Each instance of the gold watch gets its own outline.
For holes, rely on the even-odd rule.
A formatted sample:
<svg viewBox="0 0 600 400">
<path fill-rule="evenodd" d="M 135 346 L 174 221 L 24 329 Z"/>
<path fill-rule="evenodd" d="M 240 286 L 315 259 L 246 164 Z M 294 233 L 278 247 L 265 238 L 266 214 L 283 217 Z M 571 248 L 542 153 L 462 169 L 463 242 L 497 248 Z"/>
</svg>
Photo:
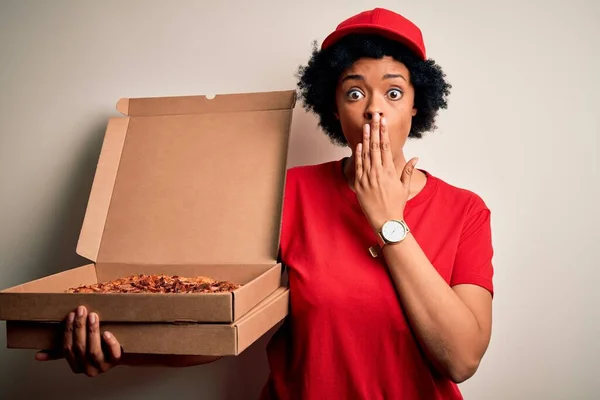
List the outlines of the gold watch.
<svg viewBox="0 0 600 400">
<path fill-rule="evenodd" d="M 385 222 L 382 227 L 378 232 L 378 242 L 379 246 L 372 246 L 369 251 L 373 257 L 377 257 L 380 254 L 380 250 L 386 245 L 399 243 L 405 239 L 410 231 L 408 226 L 405 221 L 393 219 Z"/>
</svg>

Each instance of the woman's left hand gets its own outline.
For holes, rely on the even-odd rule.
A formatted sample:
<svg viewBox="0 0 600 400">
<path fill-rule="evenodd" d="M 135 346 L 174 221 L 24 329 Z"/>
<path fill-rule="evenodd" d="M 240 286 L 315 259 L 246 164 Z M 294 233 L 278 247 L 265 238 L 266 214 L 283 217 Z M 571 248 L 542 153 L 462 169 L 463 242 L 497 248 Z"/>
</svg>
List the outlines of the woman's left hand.
<svg viewBox="0 0 600 400">
<path fill-rule="evenodd" d="M 386 221 L 392 219 L 402 220 L 404 216 L 404 209 L 410 193 L 410 182 L 418 159 L 414 158 L 405 164 L 399 180 L 394 163 L 386 121 L 375 114 L 371 125 L 367 124 L 363 127 L 363 142 L 358 144 L 355 153 L 355 189 L 358 200 L 368 221 L 377 233 Z"/>
</svg>

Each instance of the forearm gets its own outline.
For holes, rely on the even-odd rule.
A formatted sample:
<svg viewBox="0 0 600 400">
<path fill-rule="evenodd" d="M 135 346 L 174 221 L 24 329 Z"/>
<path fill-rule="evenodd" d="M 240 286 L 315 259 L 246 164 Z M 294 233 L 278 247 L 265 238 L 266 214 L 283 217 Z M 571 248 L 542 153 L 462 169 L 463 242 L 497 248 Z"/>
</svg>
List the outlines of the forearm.
<svg viewBox="0 0 600 400">
<path fill-rule="evenodd" d="M 187 367 L 205 364 L 213 362 L 221 358 L 222 357 L 210 356 L 198 356 L 176 355 L 148 354 L 140 354 L 124 353 L 120 364 L 130 366 L 150 366 L 173 367 Z"/>
<path fill-rule="evenodd" d="M 429 358 L 439 370 L 457 382 L 466 380 L 475 372 L 487 346 L 485 335 L 473 313 L 444 280 L 434 268 L 411 233 L 401 243 L 385 246 L 383 252 L 389 269 L 410 324 Z"/>
</svg>

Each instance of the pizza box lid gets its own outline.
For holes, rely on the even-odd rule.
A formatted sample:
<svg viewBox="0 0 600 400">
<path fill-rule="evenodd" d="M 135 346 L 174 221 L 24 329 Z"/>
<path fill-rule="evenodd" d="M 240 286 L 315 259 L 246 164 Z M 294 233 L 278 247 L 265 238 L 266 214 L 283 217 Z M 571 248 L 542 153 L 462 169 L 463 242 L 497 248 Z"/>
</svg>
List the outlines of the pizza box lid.
<svg viewBox="0 0 600 400">
<path fill-rule="evenodd" d="M 188 96 L 120 99 L 116 108 L 125 116 L 110 119 L 107 128 L 76 252 L 99 265 L 133 264 L 138 265 L 275 264 L 278 252 L 289 134 L 296 95 L 293 90 L 286 91 L 216 95 L 213 99 L 203 96 Z"/>
</svg>

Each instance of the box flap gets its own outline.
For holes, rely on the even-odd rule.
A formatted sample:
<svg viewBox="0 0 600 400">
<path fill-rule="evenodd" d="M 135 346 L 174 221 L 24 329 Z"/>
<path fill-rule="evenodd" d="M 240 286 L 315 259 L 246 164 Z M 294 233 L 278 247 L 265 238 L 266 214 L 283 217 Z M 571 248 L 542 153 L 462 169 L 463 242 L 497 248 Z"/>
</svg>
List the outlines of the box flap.
<svg viewBox="0 0 600 400">
<path fill-rule="evenodd" d="M 126 264 L 268 264 L 276 262 L 279 240 L 289 134 L 295 98 L 295 91 L 218 95 L 212 100 L 199 96 L 129 99 L 119 100 L 118 109 L 131 117 L 111 120 L 98 166 L 78 247 L 78 253 L 98 263 Z"/>
<path fill-rule="evenodd" d="M 97 261 L 98 254 L 111 199 L 127 131 L 129 118 L 111 118 L 108 123 L 90 195 L 82 228 L 76 250 L 77 254 L 93 261 Z"/>
</svg>

